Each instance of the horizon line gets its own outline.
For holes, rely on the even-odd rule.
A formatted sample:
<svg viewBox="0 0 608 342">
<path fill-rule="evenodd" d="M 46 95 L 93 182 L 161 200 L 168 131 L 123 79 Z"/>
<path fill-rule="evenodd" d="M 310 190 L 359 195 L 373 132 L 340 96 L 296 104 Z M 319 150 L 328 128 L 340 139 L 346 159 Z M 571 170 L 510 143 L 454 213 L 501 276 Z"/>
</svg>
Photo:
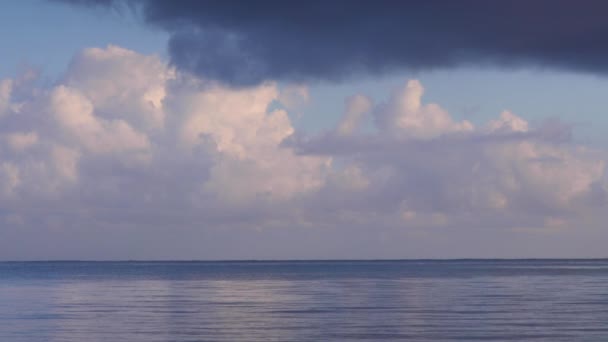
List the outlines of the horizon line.
<svg viewBox="0 0 608 342">
<path fill-rule="evenodd" d="M 608 257 L 549 257 L 527 258 L 515 258 L 399 258 L 395 259 L 391 258 L 357 259 L 114 259 L 49 259 L 45 260 L 41 259 L 21 260 L 0 260 L 0 263 L 85 263 L 89 262 L 94 263 L 139 263 L 143 262 L 156 263 L 168 262 L 171 263 L 259 263 L 268 262 L 405 262 L 418 262 L 422 261 L 439 262 L 476 261 L 608 261 Z"/>
</svg>

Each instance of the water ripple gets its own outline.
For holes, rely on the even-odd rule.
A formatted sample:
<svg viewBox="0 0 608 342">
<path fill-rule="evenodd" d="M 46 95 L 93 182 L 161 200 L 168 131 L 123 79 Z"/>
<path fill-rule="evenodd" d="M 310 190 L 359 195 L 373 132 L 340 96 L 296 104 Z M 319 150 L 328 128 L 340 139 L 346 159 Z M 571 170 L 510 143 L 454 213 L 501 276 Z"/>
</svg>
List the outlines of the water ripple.
<svg viewBox="0 0 608 342">
<path fill-rule="evenodd" d="M 126 263 L 0 263 L 0 341 L 22 342 L 51 341 L 61 342 L 94 341 L 353 341 L 403 340 L 408 341 L 608 341 L 608 260 L 486 261 L 463 260 L 456 261 L 324 262 Z"/>
</svg>

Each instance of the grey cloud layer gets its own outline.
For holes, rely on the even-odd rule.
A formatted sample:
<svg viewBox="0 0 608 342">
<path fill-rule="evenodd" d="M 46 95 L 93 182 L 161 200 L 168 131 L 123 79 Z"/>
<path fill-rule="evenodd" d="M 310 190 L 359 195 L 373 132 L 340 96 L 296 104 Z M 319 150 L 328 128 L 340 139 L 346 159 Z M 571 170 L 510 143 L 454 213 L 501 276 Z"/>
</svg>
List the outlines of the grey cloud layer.
<svg viewBox="0 0 608 342">
<path fill-rule="evenodd" d="M 121 9 L 126 4 L 140 10 L 146 23 L 164 29 L 171 34 L 169 49 L 172 63 L 181 69 L 208 78 L 217 79 L 233 85 L 254 85 L 266 80 L 339 80 L 361 74 L 385 73 L 399 69 L 419 70 L 460 66 L 520 66 L 547 67 L 604 74 L 608 71 L 608 44 L 604 38 L 608 33 L 608 23 L 605 19 L 608 3 L 598 0 L 569 1 L 565 0 L 507 1 L 464 0 L 460 1 L 392 1 L 343 0 L 325 1 L 216 1 L 112 0 L 68 0 L 68 3 L 110 6 Z"/>
<path fill-rule="evenodd" d="M 50 87 L 38 87 L 32 74 L 0 82 L 0 259 L 37 258 L 237 258 L 509 256 L 518 246 L 493 255 L 508 240 L 519 243 L 531 234 L 564 235 L 587 231 L 604 232 L 606 198 L 605 153 L 570 142 L 568 127 L 556 121 L 533 127 L 524 119 L 508 111 L 482 126 L 453 119 L 441 105 L 423 102 L 424 87 L 412 79 L 381 104 L 362 94 L 348 98 L 343 116 L 334 128 L 313 136 L 295 130 L 285 110 L 277 107 L 277 101 L 288 107 L 307 100 L 309 94 L 303 86 L 278 87 L 274 82 L 244 89 L 224 87 L 182 74 L 159 59 L 114 46 L 86 49 L 76 55 L 60 81 Z M 485 239 L 483 244 L 467 244 L 463 237 Z M 375 131 L 366 133 L 360 128 L 372 120 Z M 460 240 L 459 248 L 446 243 Z"/>
</svg>

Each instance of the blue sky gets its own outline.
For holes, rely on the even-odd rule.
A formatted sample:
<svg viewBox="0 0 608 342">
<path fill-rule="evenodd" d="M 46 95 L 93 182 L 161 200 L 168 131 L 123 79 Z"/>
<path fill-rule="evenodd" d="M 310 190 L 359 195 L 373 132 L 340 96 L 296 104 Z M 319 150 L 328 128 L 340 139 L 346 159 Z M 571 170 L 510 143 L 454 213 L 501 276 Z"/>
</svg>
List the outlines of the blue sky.
<svg viewBox="0 0 608 342">
<path fill-rule="evenodd" d="M 383 73 L 355 73 L 338 81 L 320 80 L 319 76 L 293 81 L 278 69 L 266 68 L 267 74 L 238 75 L 241 61 L 212 36 L 206 42 L 196 29 L 173 30 L 158 25 L 132 13 L 70 6 L 59 2 L 31 0 L 0 4 L 0 39 L 3 43 L 0 87 L 0 259 L 210 259 L 532 257 L 603 257 L 608 232 L 603 229 L 608 195 L 605 167 L 608 149 L 607 76 L 587 70 L 521 65 L 505 67 L 487 63 L 423 68 L 415 72 L 400 66 Z M 294 105 L 286 97 L 289 88 L 305 89 L 307 97 Z M 212 82 L 205 72 L 239 83 L 235 86 Z M 30 68 L 41 72 L 33 83 L 23 77 Z M 204 62 L 192 66 L 183 54 L 191 53 Z M 298 71 L 300 61 L 288 60 L 283 66 Z M 185 52 L 175 47 L 179 38 L 190 43 Z M 276 42 L 260 40 L 272 50 Z M 573 140 L 559 134 L 572 130 Z M 257 84 L 257 76 L 270 82 Z"/>
<path fill-rule="evenodd" d="M 37 0 L 25 0 L 3 5 L 5 9 L 0 14 L 0 37 L 5 44 L 0 72 L 1 76 L 10 76 L 15 74 L 17 68 L 24 66 L 39 68 L 50 78 L 56 78 L 62 73 L 75 53 L 86 47 L 100 47 L 112 44 L 129 47 L 143 53 L 154 53 L 165 55 L 167 35 L 161 31 L 147 29 L 137 24 L 137 19 L 129 16 L 121 16 L 111 11 L 102 10 L 89 12 L 47 1 Z"/>
</svg>

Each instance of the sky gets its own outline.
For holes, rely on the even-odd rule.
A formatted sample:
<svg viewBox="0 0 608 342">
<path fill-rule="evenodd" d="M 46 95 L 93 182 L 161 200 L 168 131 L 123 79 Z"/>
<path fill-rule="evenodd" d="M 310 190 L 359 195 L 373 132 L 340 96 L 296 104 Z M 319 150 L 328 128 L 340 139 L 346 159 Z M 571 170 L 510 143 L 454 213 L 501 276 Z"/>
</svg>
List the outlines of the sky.
<svg viewBox="0 0 608 342">
<path fill-rule="evenodd" d="M 606 257 L 608 186 L 606 177 L 608 108 L 608 45 L 603 39 L 608 28 L 601 14 L 607 7 L 602 1 L 537 1 L 532 4 L 467 0 L 459 2 L 346 1 L 266 2 L 253 8 L 244 1 L 69 0 L 65 1 L 29 0 L 0 4 L 0 182 L 0 260 L 267 259 L 340 259 Z"/>
</svg>

